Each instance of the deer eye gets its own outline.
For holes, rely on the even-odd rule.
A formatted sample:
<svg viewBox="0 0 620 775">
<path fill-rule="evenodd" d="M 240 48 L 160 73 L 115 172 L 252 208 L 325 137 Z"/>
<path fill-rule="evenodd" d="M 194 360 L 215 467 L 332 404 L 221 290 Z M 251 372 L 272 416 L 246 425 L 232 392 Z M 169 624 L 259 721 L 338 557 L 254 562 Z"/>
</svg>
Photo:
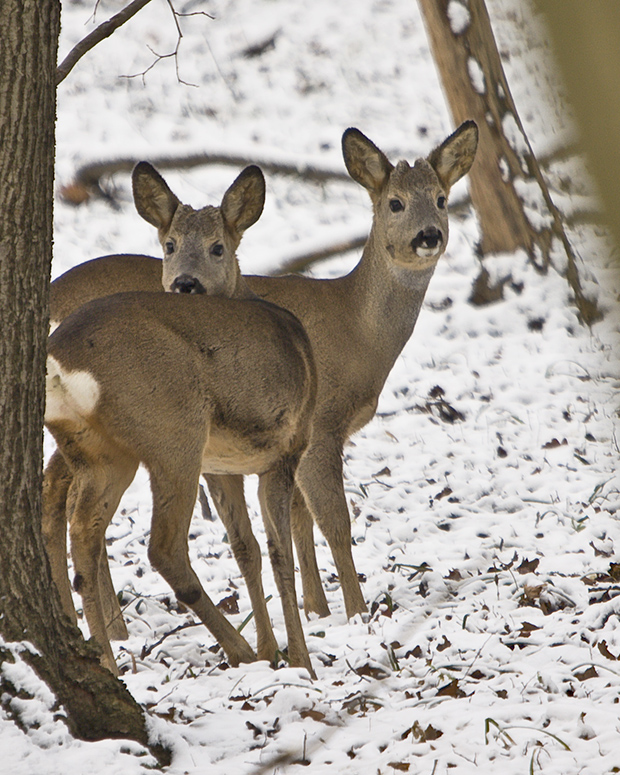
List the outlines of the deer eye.
<svg viewBox="0 0 620 775">
<path fill-rule="evenodd" d="M 440 195 L 437 200 L 437 207 L 440 209 L 444 209 L 446 205 L 446 197 L 442 195 Z"/>
<path fill-rule="evenodd" d="M 398 199 L 394 198 L 389 201 L 389 206 L 391 211 L 395 213 L 404 210 L 404 206 L 402 202 Z"/>
<path fill-rule="evenodd" d="M 217 256 L 215 257 L 220 257 L 223 255 L 224 251 L 224 247 L 221 243 L 217 243 L 212 246 L 212 247 L 210 251 L 212 255 Z"/>
<path fill-rule="evenodd" d="M 165 253 L 166 255 L 170 255 L 174 252 L 175 248 L 175 244 L 173 240 L 167 240 L 165 243 L 164 247 Z"/>
</svg>

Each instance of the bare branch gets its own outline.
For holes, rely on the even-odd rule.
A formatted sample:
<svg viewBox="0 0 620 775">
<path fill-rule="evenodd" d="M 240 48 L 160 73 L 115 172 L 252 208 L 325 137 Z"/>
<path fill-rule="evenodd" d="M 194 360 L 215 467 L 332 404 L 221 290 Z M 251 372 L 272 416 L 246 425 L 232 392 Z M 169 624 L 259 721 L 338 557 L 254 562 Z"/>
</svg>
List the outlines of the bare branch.
<svg viewBox="0 0 620 775">
<path fill-rule="evenodd" d="M 320 184 L 331 181 L 353 182 L 347 172 L 301 164 L 291 164 L 230 154 L 205 153 L 179 157 L 161 157 L 149 158 L 150 162 L 159 169 L 188 169 L 203 165 L 222 165 L 240 167 L 257 164 L 265 173 L 299 177 L 306 181 Z M 90 163 L 78 168 L 74 180 L 63 187 L 59 195 L 66 201 L 77 205 L 87 201 L 91 196 L 100 197 L 113 201 L 114 197 L 105 188 L 101 179 L 121 172 L 129 173 L 140 159 L 127 157 L 107 161 Z"/>
<path fill-rule="evenodd" d="M 134 0 L 118 13 L 105 22 L 100 25 L 88 35 L 79 42 L 69 53 L 58 67 L 56 74 L 56 85 L 60 84 L 66 77 L 80 59 L 97 44 L 109 36 L 132 17 L 147 4 L 151 0 Z"/>
<path fill-rule="evenodd" d="M 161 61 L 169 58 L 173 58 L 175 62 L 175 69 L 178 82 L 184 85 L 194 87 L 198 86 L 182 79 L 180 75 L 179 68 L 178 55 L 183 35 L 179 20 L 180 17 L 196 16 L 201 15 L 211 19 L 215 18 L 206 12 L 202 11 L 187 13 L 178 12 L 174 6 L 172 0 L 166 0 L 167 3 L 172 13 L 174 22 L 177 30 L 177 40 L 176 45 L 173 51 L 167 54 L 159 54 L 149 46 L 149 48 L 156 58 L 144 71 L 123 77 L 130 79 L 132 78 L 141 77 L 144 83 L 146 74 L 150 71 Z"/>
</svg>

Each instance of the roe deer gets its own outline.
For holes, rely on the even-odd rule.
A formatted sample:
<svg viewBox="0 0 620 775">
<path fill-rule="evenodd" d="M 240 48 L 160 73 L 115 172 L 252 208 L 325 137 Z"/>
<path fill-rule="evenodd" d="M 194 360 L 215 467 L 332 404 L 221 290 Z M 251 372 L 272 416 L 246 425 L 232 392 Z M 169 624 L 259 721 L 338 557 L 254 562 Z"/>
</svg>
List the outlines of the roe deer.
<svg viewBox="0 0 620 775">
<path fill-rule="evenodd" d="M 393 166 L 382 152 L 357 129 L 348 129 L 343 136 L 343 154 L 350 176 L 369 191 L 373 206 L 373 225 L 361 259 L 352 272 L 342 278 L 325 280 L 297 276 L 269 277 L 247 276 L 247 283 L 255 294 L 293 312 L 302 323 L 311 341 L 318 371 L 318 391 L 310 443 L 297 475 L 292 510 L 292 528 L 301 571 L 305 611 L 327 616 L 329 611 L 315 559 L 312 515 L 329 543 L 341 582 L 347 616 L 366 611 L 351 553 L 351 530 L 342 477 L 342 451 L 347 438 L 366 424 L 374 414 L 380 392 L 393 365 L 413 331 L 433 269 L 446 248 L 448 237 L 447 198 L 451 187 L 469 171 L 477 150 L 478 130 L 474 121 L 466 121 L 424 159 L 418 159 L 412 167 L 404 160 Z M 51 320 L 58 321 L 88 299 L 124 288 L 156 289 L 162 282 L 162 261 L 145 256 L 119 255 L 97 258 L 73 268 L 51 284 Z M 248 521 L 241 479 L 210 475 L 206 477 L 220 515 L 241 525 Z"/>
<path fill-rule="evenodd" d="M 245 169 L 224 195 L 221 206 L 195 210 L 180 203 L 156 171 L 144 162 L 134 170 L 134 193 L 139 213 L 157 227 L 166 257 L 164 274 L 183 295 L 130 292 L 93 300 L 65 319 L 49 338 L 45 423 L 59 445 L 44 474 L 44 533 L 54 577 L 68 614 L 75 619 L 66 567 L 66 516 L 68 512 L 76 591 L 80 592 L 91 635 L 102 646 L 104 665 L 117 671 L 109 641 L 109 615 L 121 616 L 109 575 L 104 538 L 105 530 L 141 462 L 150 474 L 153 503 L 149 559 L 174 590 L 178 600 L 193 610 L 221 644 L 233 665 L 256 658 L 248 643 L 213 605 L 189 563 L 187 536 L 201 472 L 225 475 L 235 484 L 247 473 L 259 474 L 259 496 L 275 578 L 282 602 L 291 663 L 313 673 L 303 634 L 295 592 L 290 513 L 295 472 L 309 438 L 316 388 L 316 373 L 309 341 L 299 321 L 290 313 L 254 296 L 240 274 L 235 252 L 244 231 L 260 217 L 264 201 L 264 178 L 257 166 Z M 266 608 L 260 573 L 260 552 L 250 529 L 249 536 L 222 507 L 222 516 L 245 576 L 257 623 L 258 657 L 274 662 L 278 650 Z M 239 545 L 253 544 L 241 558 Z M 227 478 L 220 489 L 226 499 Z"/>
</svg>

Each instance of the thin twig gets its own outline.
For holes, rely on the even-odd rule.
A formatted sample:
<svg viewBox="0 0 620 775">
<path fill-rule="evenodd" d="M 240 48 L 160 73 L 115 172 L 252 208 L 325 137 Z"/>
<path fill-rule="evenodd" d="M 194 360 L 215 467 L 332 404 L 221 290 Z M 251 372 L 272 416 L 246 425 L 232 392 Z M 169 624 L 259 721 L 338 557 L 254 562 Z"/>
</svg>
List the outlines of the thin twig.
<svg viewBox="0 0 620 775">
<path fill-rule="evenodd" d="M 215 18 L 205 11 L 200 11 L 189 13 L 182 13 L 177 11 L 173 4 L 172 0 L 166 0 L 173 16 L 174 23 L 177 31 L 177 38 L 176 45 L 173 51 L 167 54 L 160 54 L 148 45 L 148 47 L 155 57 L 155 60 L 143 71 L 136 74 L 121 76 L 128 79 L 140 77 L 144 83 L 146 74 L 152 70 L 159 62 L 165 59 L 173 58 L 175 63 L 175 70 L 178 82 L 187 86 L 197 87 L 197 84 L 190 83 L 181 78 L 179 68 L 179 60 L 178 56 L 183 35 L 179 20 L 180 17 L 196 16 L 201 15 L 206 16 L 211 19 Z"/>
<path fill-rule="evenodd" d="M 80 59 L 97 44 L 112 34 L 147 4 L 151 0 L 134 0 L 114 16 L 100 25 L 77 44 L 73 48 L 58 67 L 56 73 L 56 85 L 60 84 L 66 77 Z"/>
</svg>

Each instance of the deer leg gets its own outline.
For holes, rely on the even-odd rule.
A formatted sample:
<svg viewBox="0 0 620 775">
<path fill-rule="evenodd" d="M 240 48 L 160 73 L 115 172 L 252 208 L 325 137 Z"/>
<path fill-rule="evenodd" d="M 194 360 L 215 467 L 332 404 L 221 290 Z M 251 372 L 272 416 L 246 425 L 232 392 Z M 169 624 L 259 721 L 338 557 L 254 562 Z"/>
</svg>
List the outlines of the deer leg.
<svg viewBox="0 0 620 775">
<path fill-rule="evenodd" d="M 108 639 L 113 640 L 124 640 L 128 639 L 128 633 L 117 596 L 111 579 L 105 540 L 104 536 L 102 543 L 100 554 L 98 573 L 99 593 L 102 606 Z M 114 486 L 109 489 L 106 494 L 106 507 L 111 519 L 118 507 L 121 497 L 135 476 L 137 467 L 135 463 L 118 456 L 113 474 Z M 70 522 L 74 507 L 75 495 L 72 487 L 69 491 L 67 503 L 67 512 Z"/>
<path fill-rule="evenodd" d="M 180 478 L 174 484 L 171 479 L 158 472 L 150 471 L 153 497 L 153 513 L 148 554 L 153 567 L 159 572 L 171 587 L 179 601 L 193 610 L 213 635 L 224 650 L 231 665 L 236 666 L 241 662 L 253 662 L 257 657 L 247 642 L 215 606 L 203 588 L 189 561 L 188 548 L 188 532 L 197 492 L 199 473 L 193 475 L 185 467 Z"/>
<path fill-rule="evenodd" d="M 98 574 L 101 600 L 103 608 L 107 634 L 110 640 L 126 640 L 128 636 L 127 628 L 116 592 L 115 592 L 110 574 L 108 559 L 104 541 L 100 555 L 100 561 Z"/>
<path fill-rule="evenodd" d="M 304 609 L 306 614 L 315 613 L 322 617 L 328 616 L 330 612 L 317 565 L 313 531 L 314 522 L 312 516 L 298 487 L 295 486 L 291 508 L 291 521 L 292 533 L 300 568 L 302 582 Z"/>
<path fill-rule="evenodd" d="M 243 477 L 238 475 L 217 476 L 204 474 L 219 515 L 226 529 L 233 553 L 246 583 L 254 614 L 257 636 L 257 654 L 259 659 L 265 659 L 274 665 L 278 648 L 267 609 L 261 574 L 262 564 L 260 548 L 253 533 L 244 495 Z"/>
<path fill-rule="evenodd" d="M 367 609 L 361 590 L 351 551 L 351 532 L 350 519 L 344 491 L 341 450 L 322 441 L 318 443 L 314 440 L 302 456 L 296 475 L 296 481 L 319 528 L 327 540 L 331 550 L 341 584 L 347 617 L 351 617 L 358 613 L 365 613 Z"/>
<path fill-rule="evenodd" d="M 128 636 L 127 627 L 122 612 L 119 601 L 112 582 L 107 554 L 105 539 L 101 548 L 99 570 L 98 574 L 100 595 L 103 608 L 107 634 L 110 640 L 126 640 Z M 116 482 L 116 502 L 109 501 L 109 505 L 113 515 L 117 510 L 121 496 L 134 479 L 137 469 L 137 464 L 128 462 L 123 470 L 123 477 Z"/>
<path fill-rule="evenodd" d="M 294 567 L 290 520 L 290 507 L 292 498 L 293 482 L 292 467 L 283 462 L 259 477 L 259 499 L 267 536 L 269 553 L 276 583 L 280 594 L 288 640 L 288 655 L 292 666 L 306 667 L 312 678 L 316 677 L 311 664 L 303 632 L 295 590 Z"/>
<path fill-rule="evenodd" d="M 123 466 L 103 465 L 81 466 L 74 471 L 73 491 L 69 497 L 73 504 L 69 528 L 71 544 L 71 550 L 75 571 L 74 587 L 82 598 L 84 612 L 91 635 L 102 648 L 102 663 L 116 675 L 118 671 L 107 634 L 106 621 L 100 593 L 99 571 L 103 561 L 107 565 L 107 558 L 102 557 L 105 544 L 105 531 L 115 511 L 121 496 L 131 480 Z"/>
<path fill-rule="evenodd" d="M 58 590 L 63 609 L 73 623 L 78 624 L 72 597 L 67 565 L 67 499 L 73 476 L 61 452 L 57 448 L 50 459 L 44 473 L 42 497 L 42 531 L 53 580 Z"/>
</svg>

